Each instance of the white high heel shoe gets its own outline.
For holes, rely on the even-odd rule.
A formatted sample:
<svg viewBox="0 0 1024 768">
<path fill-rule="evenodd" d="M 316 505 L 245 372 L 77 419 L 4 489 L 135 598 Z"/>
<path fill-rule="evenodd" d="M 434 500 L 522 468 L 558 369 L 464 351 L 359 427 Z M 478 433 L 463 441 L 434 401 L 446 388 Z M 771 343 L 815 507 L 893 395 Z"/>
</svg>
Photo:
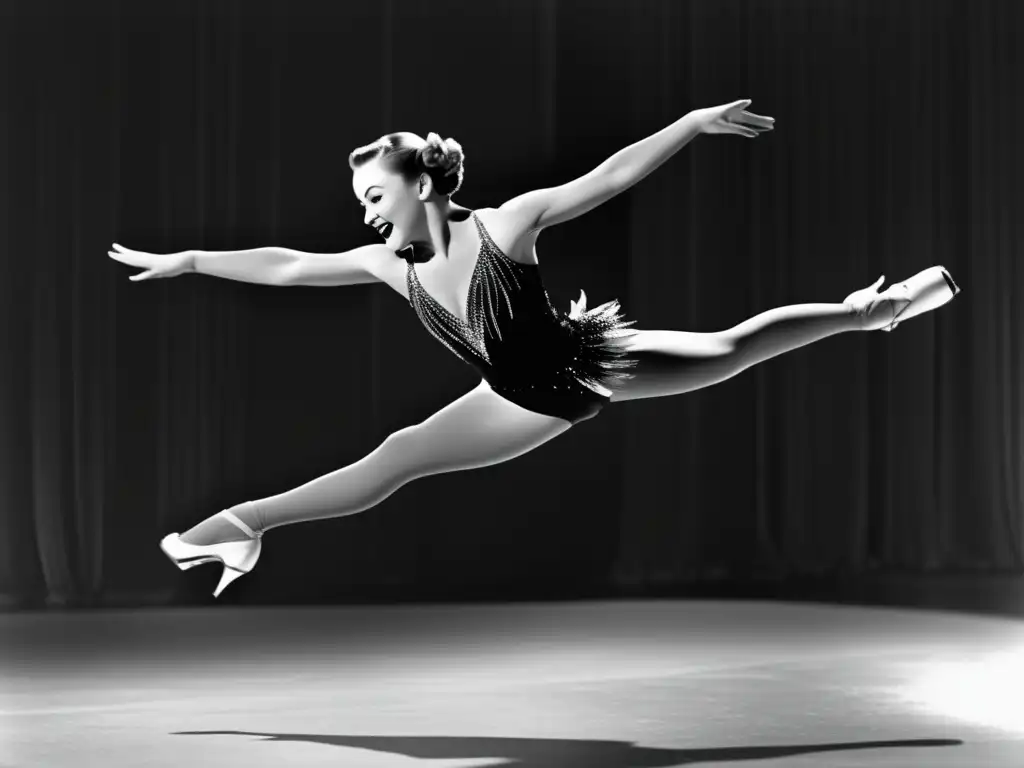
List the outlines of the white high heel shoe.
<svg viewBox="0 0 1024 768">
<path fill-rule="evenodd" d="M 933 266 L 902 282 L 890 286 L 880 293 L 876 290 L 884 280 L 884 274 L 873 285 L 849 295 L 844 302 L 861 318 L 863 330 L 891 331 L 902 321 L 935 309 L 945 304 L 961 291 L 943 266 Z"/>
<path fill-rule="evenodd" d="M 160 543 L 161 549 L 182 571 L 207 562 L 221 562 L 223 566 L 221 579 L 213 594 L 215 598 L 233 581 L 252 570 L 258 560 L 261 550 L 262 532 L 255 532 L 234 514 L 225 510 L 217 513 L 237 526 L 249 536 L 250 541 L 231 541 L 207 545 L 195 545 L 181 541 L 178 533 L 172 533 L 164 537 Z"/>
</svg>

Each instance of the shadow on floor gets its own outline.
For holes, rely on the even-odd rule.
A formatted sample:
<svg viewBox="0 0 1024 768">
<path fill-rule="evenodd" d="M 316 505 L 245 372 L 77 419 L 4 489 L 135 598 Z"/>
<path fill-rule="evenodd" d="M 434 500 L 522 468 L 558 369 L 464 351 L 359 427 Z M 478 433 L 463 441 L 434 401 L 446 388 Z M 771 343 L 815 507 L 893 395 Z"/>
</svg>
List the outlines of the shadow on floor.
<svg viewBox="0 0 1024 768">
<path fill-rule="evenodd" d="M 174 735 L 221 735 L 230 734 L 260 737 L 265 741 L 288 742 L 306 742 L 371 750 L 424 759 L 505 759 L 511 765 L 527 768 L 669 768 L 708 762 L 771 759 L 822 752 L 895 748 L 957 746 L 964 743 L 957 739 L 888 740 L 795 745 L 731 747 L 696 749 L 673 749 L 641 747 L 630 742 L 560 739 L 536 739 L 469 737 L 367 736 L 335 736 L 316 734 L 276 734 L 228 730 L 224 731 L 181 731 Z"/>
</svg>

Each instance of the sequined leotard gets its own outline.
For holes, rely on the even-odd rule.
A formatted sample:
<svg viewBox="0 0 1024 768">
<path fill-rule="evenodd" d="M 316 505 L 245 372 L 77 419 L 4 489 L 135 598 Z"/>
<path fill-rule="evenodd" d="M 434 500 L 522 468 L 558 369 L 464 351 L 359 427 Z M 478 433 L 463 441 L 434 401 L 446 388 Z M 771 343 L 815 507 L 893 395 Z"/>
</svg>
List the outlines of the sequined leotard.
<svg viewBox="0 0 1024 768">
<path fill-rule="evenodd" d="M 585 294 L 569 314 L 559 314 L 551 304 L 537 265 L 523 264 L 510 259 L 496 246 L 474 211 L 472 215 L 480 238 L 477 262 L 470 280 L 466 323 L 439 304 L 420 284 L 413 262 L 409 261 L 407 271 L 408 300 L 427 329 L 456 355 L 477 370 L 496 393 L 529 410 L 565 419 L 573 423 L 594 417 L 610 399 L 608 384 L 631 376 L 624 370 L 635 365 L 620 340 L 636 332 L 627 329 L 634 321 L 624 321 L 615 300 L 585 312 Z"/>
</svg>

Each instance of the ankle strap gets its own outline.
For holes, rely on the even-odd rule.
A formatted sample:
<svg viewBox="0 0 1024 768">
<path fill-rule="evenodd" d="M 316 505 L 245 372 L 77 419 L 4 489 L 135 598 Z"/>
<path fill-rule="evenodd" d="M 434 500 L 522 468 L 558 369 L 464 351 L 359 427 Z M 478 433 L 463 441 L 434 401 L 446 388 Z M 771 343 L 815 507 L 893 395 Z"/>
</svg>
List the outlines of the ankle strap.
<svg viewBox="0 0 1024 768">
<path fill-rule="evenodd" d="M 227 510 L 223 510 L 218 514 L 233 523 L 247 534 L 251 538 L 258 538 L 262 536 L 262 532 L 258 533 L 254 532 L 248 525 L 231 512 Z"/>
</svg>

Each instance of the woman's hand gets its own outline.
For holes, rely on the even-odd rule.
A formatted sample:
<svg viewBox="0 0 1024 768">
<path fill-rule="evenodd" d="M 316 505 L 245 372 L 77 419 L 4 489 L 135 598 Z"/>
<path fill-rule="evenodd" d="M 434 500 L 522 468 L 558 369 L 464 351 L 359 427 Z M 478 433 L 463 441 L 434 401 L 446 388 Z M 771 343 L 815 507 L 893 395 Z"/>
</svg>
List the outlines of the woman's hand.
<svg viewBox="0 0 1024 768">
<path fill-rule="evenodd" d="M 168 254 L 155 254 L 127 249 L 116 243 L 112 243 L 116 251 L 108 251 L 108 255 L 112 258 L 128 265 L 145 269 L 146 271 L 129 277 L 130 280 L 135 281 L 158 277 L 173 277 L 188 272 L 194 271 L 194 252 L 190 251 Z"/>
<path fill-rule="evenodd" d="M 691 114 L 696 116 L 701 132 L 711 134 L 736 134 L 753 138 L 764 132 L 773 130 L 774 124 L 774 118 L 752 114 L 744 110 L 751 104 L 751 100 L 745 99 L 725 105 L 695 110 Z"/>
</svg>

